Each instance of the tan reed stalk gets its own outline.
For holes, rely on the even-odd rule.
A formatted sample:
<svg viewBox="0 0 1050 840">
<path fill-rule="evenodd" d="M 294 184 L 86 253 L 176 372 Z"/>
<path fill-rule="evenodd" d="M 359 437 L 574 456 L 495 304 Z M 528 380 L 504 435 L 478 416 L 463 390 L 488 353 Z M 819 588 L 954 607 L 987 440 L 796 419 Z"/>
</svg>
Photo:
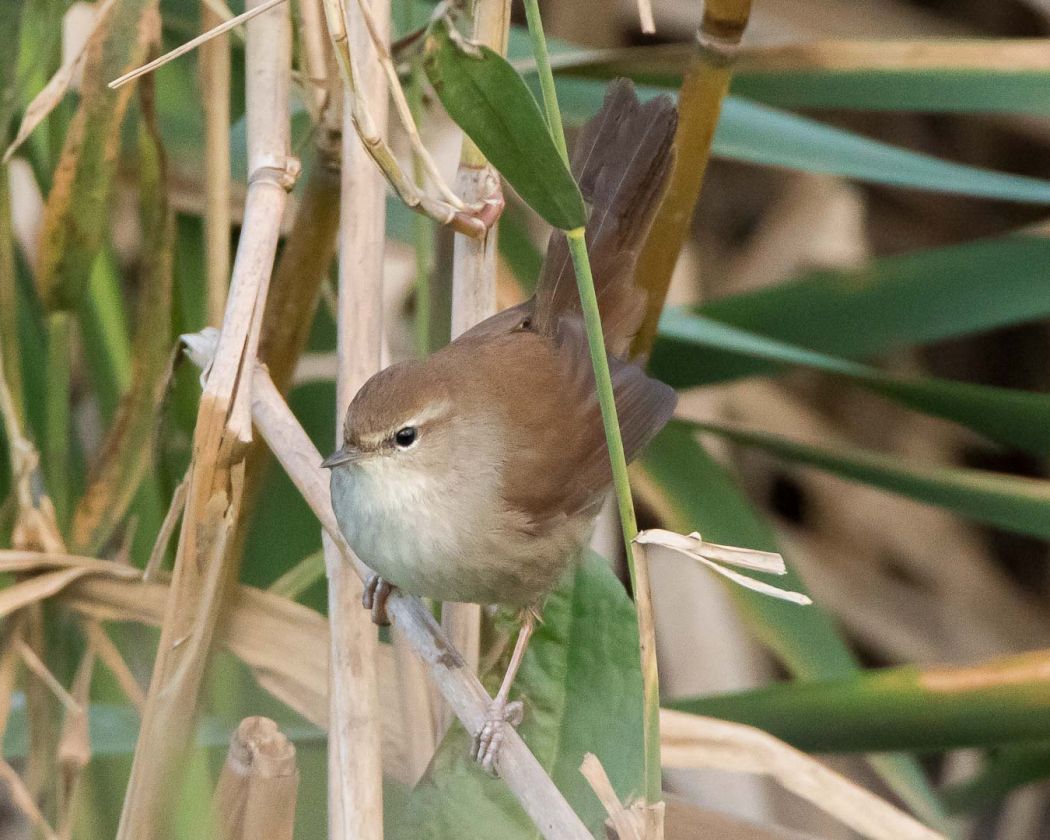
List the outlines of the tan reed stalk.
<svg viewBox="0 0 1050 840">
<path fill-rule="evenodd" d="M 221 333 L 199 406 L 187 498 L 166 613 L 118 832 L 120 840 L 163 836 L 184 753 L 190 738 L 200 685 L 224 598 L 233 576 L 226 548 L 236 522 L 243 490 L 245 444 L 251 439 L 250 397 L 258 333 L 288 190 L 299 167 L 289 153 L 289 95 L 291 60 L 291 35 L 287 6 L 275 8 L 253 19 L 247 26 L 246 78 L 249 174 L 243 225 Z"/>
<path fill-rule="evenodd" d="M 482 237 L 471 237 L 458 233 L 454 234 L 452 285 L 452 319 L 451 334 L 453 339 L 496 312 L 497 227 L 493 226 Z M 466 205 L 474 204 L 500 195 L 500 176 L 472 141 L 465 134 L 455 186 Z M 447 603 L 442 606 L 442 627 L 476 673 L 480 656 L 480 632 L 481 610 L 477 604 Z M 473 38 L 505 56 L 510 24 L 510 0 L 478 0 L 474 9 Z M 443 707 L 438 734 L 439 738 L 451 721 L 450 709 Z"/>
<path fill-rule="evenodd" d="M 243 720 L 231 737 L 228 753 L 217 784 L 212 804 L 212 823 L 216 840 L 292 840 L 299 775 L 294 746 L 272 720 L 262 717 L 248 717 Z"/>
<path fill-rule="evenodd" d="M 329 793 L 329 840 L 382 840 L 382 813 L 381 722 L 378 705 L 377 632 L 368 612 L 361 607 L 362 585 L 327 535 L 322 535 L 328 584 L 330 634 Z M 383 270 L 385 231 L 385 183 L 355 127 L 353 97 L 362 97 L 371 103 L 376 126 L 386 126 L 387 92 L 383 73 L 375 62 L 357 66 L 356 91 L 347 89 L 344 104 L 343 149 L 339 230 L 339 276 L 335 442 L 340 446 L 343 417 L 354 394 L 381 366 L 383 307 Z M 358 3 L 350 3 L 347 12 L 349 52 L 361 57 L 370 51 L 370 37 Z M 377 37 L 387 39 L 390 19 L 390 0 L 373 0 L 371 10 Z"/>
<path fill-rule="evenodd" d="M 229 145 L 230 111 L 230 36 L 224 33 L 201 45 L 199 58 L 200 82 L 203 97 L 205 124 L 205 207 L 204 220 L 207 299 L 206 303 L 207 323 L 217 325 L 221 323 L 225 304 L 230 264 L 230 149 Z M 206 0 L 201 1 L 201 24 L 205 31 L 222 23 L 223 19 Z"/>
<path fill-rule="evenodd" d="M 678 256 L 685 241 L 710 157 L 711 145 L 731 76 L 737 50 L 749 19 L 751 0 L 707 0 L 704 5 L 703 18 L 697 34 L 697 51 L 686 71 L 678 99 L 679 119 L 675 140 L 676 164 L 667 189 L 637 264 L 636 276 L 648 293 L 646 316 L 632 347 L 632 356 L 647 356 L 655 339 L 659 318 Z"/>
</svg>

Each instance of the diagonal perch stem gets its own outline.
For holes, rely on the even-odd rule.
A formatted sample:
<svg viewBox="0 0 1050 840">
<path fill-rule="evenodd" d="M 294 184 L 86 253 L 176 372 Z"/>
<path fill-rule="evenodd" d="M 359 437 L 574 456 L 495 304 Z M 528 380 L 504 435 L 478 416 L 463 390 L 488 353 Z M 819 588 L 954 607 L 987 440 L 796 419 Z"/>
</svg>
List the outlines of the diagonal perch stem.
<svg viewBox="0 0 1050 840">
<path fill-rule="evenodd" d="M 643 723 L 646 799 L 650 804 L 661 800 L 660 740 L 659 735 L 659 687 L 655 645 L 655 635 L 648 568 L 644 552 L 635 550 L 633 541 L 638 531 L 622 439 L 619 425 L 600 315 L 585 238 L 585 229 L 581 227 L 566 232 L 580 296 L 610 459 L 629 571 L 637 608 L 644 708 Z M 537 0 L 525 0 L 525 9 L 550 133 L 566 166 L 570 164 L 551 66 Z"/>
</svg>

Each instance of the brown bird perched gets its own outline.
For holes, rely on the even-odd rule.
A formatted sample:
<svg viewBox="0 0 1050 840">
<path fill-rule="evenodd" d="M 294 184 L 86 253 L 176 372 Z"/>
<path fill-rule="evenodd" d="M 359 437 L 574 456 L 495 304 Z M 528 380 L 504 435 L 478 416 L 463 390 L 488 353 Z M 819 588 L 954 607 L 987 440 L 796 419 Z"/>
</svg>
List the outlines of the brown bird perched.
<svg viewBox="0 0 1050 840">
<path fill-rule="evenodd" d="M 377 621 L 384 620 L 383 604 L 391 586 L 435 600 L 507 605 L 521 609 L 522 626 L 509 667 L 483 730 L 475 737 L 474 756 L 493 772 L 504 721 L 520 720 L 521 703 L 509 703 L 509 692 L 542 603 L 584 545 L 611 481 L 611 469 L 573 269 L 564 233 L 553 231 L 534 298 L 487 319 L 429 358 L 398 363 L 373 376 L 354 397 L 346 416 L 343 446 L 328 458 L 334 511 L 347 542 L 376 574 L 367 584 L 364 601 Z M 677 400 L 673 390 L 623 358 L 644 314 L 645 294 L 633 283 L 636 260 L 671 171 L 677 112 L 665 96 L 640 104 L 629 81 L 612 82 L 601 110 L 583 129 L 574 148 L 573 170 L 591 210 L 586 231 L 625 453 L 631 460 L 668 421 Z"/>
</svg>

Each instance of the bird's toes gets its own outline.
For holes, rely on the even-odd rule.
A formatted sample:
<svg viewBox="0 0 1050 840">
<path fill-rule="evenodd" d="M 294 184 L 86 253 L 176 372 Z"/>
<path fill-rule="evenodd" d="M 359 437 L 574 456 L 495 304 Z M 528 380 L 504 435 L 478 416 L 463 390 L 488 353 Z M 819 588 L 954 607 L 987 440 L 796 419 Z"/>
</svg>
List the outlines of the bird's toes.
<svg viewBox="0 0 1050 840">
<path fill-rule="evenodd" d="M 479 764 L 485 772 L 496 777 L 498 772 L 496 764 L 505 735 L 504 727 L 508 725 L 515 727 L 522 722 L 524 706 L 520 700 L 511 702 L 494 702 L 490 705 L 485 722 L 475 737 L 471 749 L 471 758 Z"/>
<path fill-rule="evenodd" d="M 362 594 L 362 606 L 371 611 L 373 623 L 383 627 L 390 624 L 386 609 L 386 602 L 395 587 L 377 574 L 372 574 L 366 581 Z"/>
</svg>

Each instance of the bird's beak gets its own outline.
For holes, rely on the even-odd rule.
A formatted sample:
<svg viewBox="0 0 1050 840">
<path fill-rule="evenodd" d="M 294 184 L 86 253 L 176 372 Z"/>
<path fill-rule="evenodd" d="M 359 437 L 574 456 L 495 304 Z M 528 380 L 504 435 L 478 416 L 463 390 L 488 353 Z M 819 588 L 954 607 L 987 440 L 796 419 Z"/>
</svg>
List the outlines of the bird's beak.
<svg viewBox="0 0 1050 840">
<path fill-rule="evenodd" d="M 329 469 L 357 460 L 360 454 L 359 450 L 349 445 L 345 445 L 329 456 L 321 463 L 321 467 Z"/>
</svg>

